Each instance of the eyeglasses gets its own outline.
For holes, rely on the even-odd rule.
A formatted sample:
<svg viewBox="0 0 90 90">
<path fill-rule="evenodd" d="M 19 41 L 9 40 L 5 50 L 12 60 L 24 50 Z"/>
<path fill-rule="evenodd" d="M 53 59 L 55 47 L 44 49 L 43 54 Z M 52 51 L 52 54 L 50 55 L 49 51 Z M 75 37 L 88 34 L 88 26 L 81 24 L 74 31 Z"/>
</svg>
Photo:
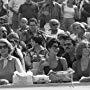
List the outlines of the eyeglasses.
<svg viewBox="0 0 90 90">
<path fill-rule="evenodd" d="M 0 49 L 4 48 L 5 50 L 7 47 L 7 45 L 3 45 L 5 46 L 0 46 Z"/>
</svg>

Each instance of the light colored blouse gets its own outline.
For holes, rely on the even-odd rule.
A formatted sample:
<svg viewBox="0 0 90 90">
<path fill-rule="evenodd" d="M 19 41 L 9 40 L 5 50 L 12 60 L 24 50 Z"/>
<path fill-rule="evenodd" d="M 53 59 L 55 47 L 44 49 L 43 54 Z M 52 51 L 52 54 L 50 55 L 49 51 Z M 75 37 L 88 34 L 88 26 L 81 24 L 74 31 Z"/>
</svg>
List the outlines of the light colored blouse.
<svg viewBox="0 0 90 90">
<path fill-rule="evenodd" d="M 7 79 L 11 84 L 12 82 L 12 80 L 14 72 L 15 71 L 22 72 L 20 73 L 24 72 L 24 71 L 21 64 L 20 60 L 13 56 L 9 56 L 7 59 L 1 58 L 0 61 L 0 79 Z"/>
<path fill-rule="evenodd" d="M 67 3 L 64 7 L 64 16 L 62 17 L 67 18 L 73 18 L 75 13 L 75 8 L 74 10 L 75 6 L 71 7 L 73 8 L 67 6 Z"/>
</svg>

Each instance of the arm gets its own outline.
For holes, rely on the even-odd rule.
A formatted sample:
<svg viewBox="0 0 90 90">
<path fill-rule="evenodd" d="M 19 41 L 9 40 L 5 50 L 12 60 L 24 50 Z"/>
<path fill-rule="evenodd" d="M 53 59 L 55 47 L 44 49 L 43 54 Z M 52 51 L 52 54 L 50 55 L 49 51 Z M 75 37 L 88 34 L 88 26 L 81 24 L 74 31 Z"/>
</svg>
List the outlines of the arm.
<svg viewBox="0 0 90 90">
<path fill-rule="evenodd" d="M 75 61 L 72 66 L 72 68 L 75 72 L 73 75 L 73 80 L 75 81 L 79 80 L 78 76 L 77 67 L 78 69 L 77 62 Z"/>
<path fill-rule="evenodd" d="M 75 14 L 74 16 L 76 20 L 77 19 L 81 17 L 80 16 L 79 10 L 77 6 L 74 6 Z"/>
<path fill-rule="evenodd" d="M 68 65 L 66 59 L 62 57 L 60 59 L 63 66 L 63 69 L 64 71 L 68 69 Z"/>
<path fill-rule="evenodd" d="M 24 6 L 20 5 L 18 12 L 18 20 L 20 23 L 22 16 L 23 18 L 22 11 L 22 7 Z"/>
<path fill-rule="evenodd" d="M 15 63 L 16 71 L 20 72 L 21 73 L 25 72 L 19 59 L 17 58 L 15 58 Z"/>
<path fill-rule="evenodd" d="M 14 2 L 14 0 L 10 0 L 8 5 L 8 9 L 13 12 L 17 14 L 17 13 L 19 13 L 14 10 L 13 9 L 15 0 Z"/>
</svg>

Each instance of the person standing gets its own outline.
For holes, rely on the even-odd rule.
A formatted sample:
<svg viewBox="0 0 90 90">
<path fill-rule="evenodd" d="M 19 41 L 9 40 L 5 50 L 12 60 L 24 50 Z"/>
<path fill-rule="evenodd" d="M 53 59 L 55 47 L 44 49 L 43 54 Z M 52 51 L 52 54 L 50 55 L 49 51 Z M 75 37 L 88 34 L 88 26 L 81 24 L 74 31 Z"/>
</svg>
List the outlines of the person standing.
<svg viewBox="0 0 90 90">
<path fill-rule="evenodd" d="M 28 22 L 30 18 L 34 18 L 38 19 L 38 10 L 39 12 L 38 4 L 37 4 L 31 0 L 26 0 L 26 2 L 24 4 L 20 5 L 19 12 L 18 10 L 19 16 L 19 20 L 24 17 L 25 18 L 27 18 Z"/>
<path fill-rule="evenodd" d="M 9 13 L 10 17 L 8 18 L 10 18 L 10 22 L 12 25 L 12 29 L 16 30 L 17 29 L 19 24 L 18 19 L 18 10 L 21 4 L 22 4 L 27 0 L 10 0 L 8 4 L 8 9 L 10 10 Z"/>
<path fill-rule="evenodd" d="M 78 11 L 77 6 L 73 4 L 73 0 L 65 0 L 65 3 L 64 1 L 62 5 L 62 9 L 63 21 L 63 30 L 67 31 L 71 31 L 68 29 L 70 29 L 70 25 L 74 23 L 76 18 L 78 17 Z"/>
<path fill-rule="evenodd" d="M 40 10 L 39 13 L 40 27 L 41 28 L 43 28 L 45 24 L 49 22 L 49 20 L 54 19 L 56 19 L 61 22 L 61 5 L 54 0 L 45 0 L 45 1 Z"/>
</svg>

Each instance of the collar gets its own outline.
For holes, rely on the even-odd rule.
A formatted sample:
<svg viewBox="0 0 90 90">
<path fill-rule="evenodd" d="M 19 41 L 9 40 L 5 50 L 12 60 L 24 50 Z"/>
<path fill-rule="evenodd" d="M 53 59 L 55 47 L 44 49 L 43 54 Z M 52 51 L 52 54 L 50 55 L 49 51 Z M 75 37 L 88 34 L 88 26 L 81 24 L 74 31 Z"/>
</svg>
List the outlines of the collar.
<svg viewBox="0 0 90 90">
<path fill-rule="evenodd" d="M 9 55 L 5 58 L 1 56 L 0 60 L 12 60 L 12 56 L 10 55 Z"/>
</svg>

